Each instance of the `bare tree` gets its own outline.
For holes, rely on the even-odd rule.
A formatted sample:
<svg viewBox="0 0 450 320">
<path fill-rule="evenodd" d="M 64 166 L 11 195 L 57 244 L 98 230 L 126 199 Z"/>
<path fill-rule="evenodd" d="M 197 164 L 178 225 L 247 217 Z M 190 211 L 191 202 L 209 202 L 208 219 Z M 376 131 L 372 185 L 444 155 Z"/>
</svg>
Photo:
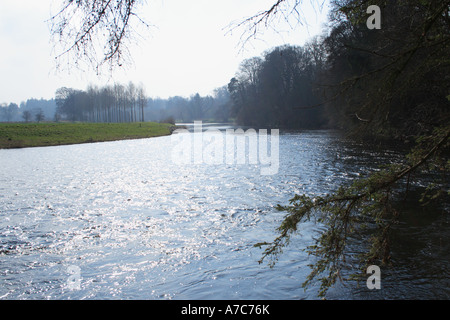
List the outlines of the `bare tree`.
<svg viewBox="0 0 450 320">
<path fill-rule="evenodd" d="M 142 26 L 147 29 L 151 26 L 143 20 L 138 13 L 140 6 L 145 4 L 146 0 L 63 0 L 61 7 L 49 20 L 51 32 L 56 52 L 56 60 L 60 68 L 62 57 L 66 58 L 69 65 L 73 63 L 78 66 L 83 62 L 94 67 L 98 73 L 103 65 L 108 65 L 111 69 L 129 62 L 131 58 L 128 49 L 129 44 L 138 34 L 137 27 Z M 294 29 L 299 24 L 306 24 L 306 18 L 299 7 L 308 0 L 276 0 L 268 9 L 263 10 L 252 16 L 230 24 L 227 29 L 230 33 L 237 29 L 242 30 L 241 38 L 242 48 L 250 40 L 262 32 L 263 28 L 270 28 L 276 31 L 277 22 L 283 20 Z M 317 8 L 322 8 L 326 0 L 309 0 Z"/>
<path fill-rule="evenodd" d="M 144 112 L 144 108 L 146 107 L 147 103 L 147 98 L 145 92 L 145 90 L 142 84 L 140 84 L 137 89 L 137 99 L 139 108 L 140 116 L 140 121 L 143 122 L 145 121 Z"/>
<path fill-rule="evenodd" d="M 132 122 L 136 122 L 136 112 L 137 92 L 136 86 L 131 82 L 129 82 L 126 88 L 126 92 L 125 93 L 127 106 L 129 110 L 129 121 Z"/>
<path fill-rule="evenodd" d="M 78 67 L 81 62 L 85 62 L 90 66 L 94 66 L 98 73 L 101 67 L 106 64 L 111 68 L 115 66 L 120 66 L 130 58 L 127 47 L 132 39 L 137 35 L 136 30 L 137 25 L 149 26 L 137 14 L 138 7 L 146 0 L 92 0 L 82 1 L 64 0 L 63 4 L 57 13 L 51 17 L 49 21 L 53 40 L 57 54 L 56 59 L 60 68 L 62 58 L 66 56 L 69 66 L 73 60 Z"/>
<path fill-rule="evenodd" d="M 265 10 L 263 10 L 251 16 L 232 23 L 227 28 L 229 33 L 240 30 L 240 46 L 242 51 L 250 41 L 258 38 L 265 30 L 270 29 L 279 34 L 279 27 L 280 23 L 283 23 L 293 30 L 300 26 L 307 25 L 307 18 L 302 11 L 301 6 L 308 1 L 306 0 L 274 0 L 272 5 Z M 323 9 L 325 2 L 324 0 L 309 0 L 312 6 L 319 11 Z"/>
<path fill-rule="evenodd" d="M 44 120 L 45 118 L 45 116 L 43 110 L 39 108 L 39 109 L 36 110 L 35 119 L 38 123 Z"/>
<path fill-rule="evenodd" d="M 22 117 L 27 124 L 30 120 L 31 120 L 32 116 L 31 112 L 27 110 L 25 110 L 24 112 L 23 110 Z"/>
</svg>

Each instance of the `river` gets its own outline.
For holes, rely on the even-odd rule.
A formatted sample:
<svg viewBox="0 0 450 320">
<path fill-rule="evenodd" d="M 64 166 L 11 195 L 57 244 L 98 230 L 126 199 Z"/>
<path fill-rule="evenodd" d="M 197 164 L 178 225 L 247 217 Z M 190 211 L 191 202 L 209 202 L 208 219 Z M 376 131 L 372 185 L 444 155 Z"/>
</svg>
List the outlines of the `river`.
<svg viewBox="0 0 450 320">
<path fill-rule="evenodd" d="M 261 175 L 262 164 L 204 163 L 182 163 L 173 157 L 174 136 L 122 141 L 52 147 L 0 150 L 0 299 L 222 299 L 317 299 L 318 283 L 305 290 L 300 286 L 310 272 L 311 257 L 301 250 L 312 243 L 319 227 L 311 222 L 302 224 L 297 235 L 273 268 L 258 263 L 263 250 L 253 247 L 255 243 L 273 240 L 284 213 L 274 209 L 277 204 L 286 204 L 295 193 L 320 194 L 335 189 L 338 184 L 352 179 L 371 170 L 384 161 L 398 156 L 395 151 L 373 149 L 345 139 L 334 131 L 281 132 L 279 136 L 279 161 L 276 174 Z M 395 264 L 381 269 L 381 290 L 369 290 L 364 283 L 339 283 L 328 292 L 327 299 L 450 299 L 448 227 L 448 215 L 437 209 L 424 216 L 415 206 L 409 210 L 413 213 L 399 223 L 393 254 Z M 228 126 L 208 126 L 224 133 Z M 177 134 L 191 138 L 197 133 L 191 131 Z M 204 138 L 213 133 L 202 132 Z"/>
</svg>

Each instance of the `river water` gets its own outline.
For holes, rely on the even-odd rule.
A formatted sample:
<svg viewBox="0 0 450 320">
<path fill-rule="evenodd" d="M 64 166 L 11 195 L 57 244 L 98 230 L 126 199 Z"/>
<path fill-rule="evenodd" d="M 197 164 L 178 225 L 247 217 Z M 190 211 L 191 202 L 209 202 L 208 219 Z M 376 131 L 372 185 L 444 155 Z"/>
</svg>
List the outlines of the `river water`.
<svg viewBox="0 0 450 320">
<path fill-rule="evenodd" d="M 297 235 L 273 268 L 258 263 L 263 250 L 254 247 L 255 243 L 273 240 L 284 213 L 274 209 L 277 204 L 286 204 L 295 193 L 321 194 L 374 168 L 386 158 L 394 159 L 397 155 L 394 151 L 377 150 L 349 141 L 332 131 L 281 132 L 279 136 L 279 166 L 277 174 L 261 175 L 261 164 L 182 163 L 173 157 L 174 136 L 168 137 L 53 147 L 0 150 L 0 299 L 317 299 L 318 284 L 305 290 L 300 286 L 310 272 L 308 265 L 313 261 L 302 249 L 311 244 L 319 227 L 312 222 L 302 224 Z M 412 213 L 399 223 L 396 244 L 393 248 L 394 265 L 381 268 L 381 290 L 369 290 L 364 283 L 339 283 L 328 292 L 328 299 L 450 299 L 448 227 L 448 215 L 442 209 L 428 210 L 426 215 L 415 207 L 407 210 Z M 178 133 L 191 137 L 199 133 Z M 203 138 L 208 137 L 209 132 L 202 132 Z M 221 133 L 227 126 L 218 126 Z"/>
</svg>

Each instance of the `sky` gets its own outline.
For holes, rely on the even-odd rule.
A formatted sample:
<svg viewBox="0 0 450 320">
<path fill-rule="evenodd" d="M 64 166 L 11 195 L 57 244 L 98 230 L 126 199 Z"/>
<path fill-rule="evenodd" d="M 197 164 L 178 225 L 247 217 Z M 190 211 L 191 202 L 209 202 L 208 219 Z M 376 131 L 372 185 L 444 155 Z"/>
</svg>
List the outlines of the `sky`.
<svg viewBox="0 0 450 320">
<path fill-rule="evenodd" d="M 138 39 L 128 47 L 133 61 L 124 67 L 115 69 L 112 74 L 108 73 L 97 75 L 93 70 L 72 68 L 59 69 L 56 67 L 54 46 L 51 40 L 48 20 L 60 7 L 64 0 L 0 0 L 0 103 L 20 103 L 30 98 L 41 99 L 52 99 L 59 87 L 68 87 L 84 90 L 91 84 L 102 86 L 116 82 L 125 84 L 131 81 L 137 84 L 142 83 L 149 97 L 167 98 L 173 96 L 181 96 L 188 97 L 196 93 L 203 95 L 211 94 L 215 88 L 226 85 L 235 74 L 241 62 L 245 59 L 261 55 L 265 51 L 282 44 L 302 45 L 315 35 L 322 33 L 327 14 L 326 9 L 313 8 L 309 0 L 300 8 L 306 19 L 304 24 L 295 26 L 284 22 L 276 23 L 277 33 L 270 29 L 261 29 L 261 33 L 244 46 L 240 40 L 244 30 L 239 29 L 231 31 L 230 25 L 269 8 L 276 1 L 270 0 L 149 0 L 139 10 L 139 16 L 152 26 L 147 30 L 140 29 Z"/>
</svg>

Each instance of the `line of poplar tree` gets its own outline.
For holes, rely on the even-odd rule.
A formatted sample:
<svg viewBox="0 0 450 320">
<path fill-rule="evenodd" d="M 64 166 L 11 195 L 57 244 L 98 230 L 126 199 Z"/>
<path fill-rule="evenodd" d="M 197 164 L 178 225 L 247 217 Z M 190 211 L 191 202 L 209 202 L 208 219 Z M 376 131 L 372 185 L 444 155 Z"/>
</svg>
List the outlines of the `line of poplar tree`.
<svg viewBox="0 0 450 320">
<path fill-rule="evenodd" d="M 145 122 L 144 109 L 146 108 L 148 99 L 146 95 L 143 85 L 139 85 L 129 82 L 127 85 L 117 84 L 100 87 L 89 85 L 86 91 L 63 87 L 57 89 L 55 98 L 57 107 L 57 113 L 61 118 L 69 121 L 118 123 L 121 122 Z"/>
</svg>

